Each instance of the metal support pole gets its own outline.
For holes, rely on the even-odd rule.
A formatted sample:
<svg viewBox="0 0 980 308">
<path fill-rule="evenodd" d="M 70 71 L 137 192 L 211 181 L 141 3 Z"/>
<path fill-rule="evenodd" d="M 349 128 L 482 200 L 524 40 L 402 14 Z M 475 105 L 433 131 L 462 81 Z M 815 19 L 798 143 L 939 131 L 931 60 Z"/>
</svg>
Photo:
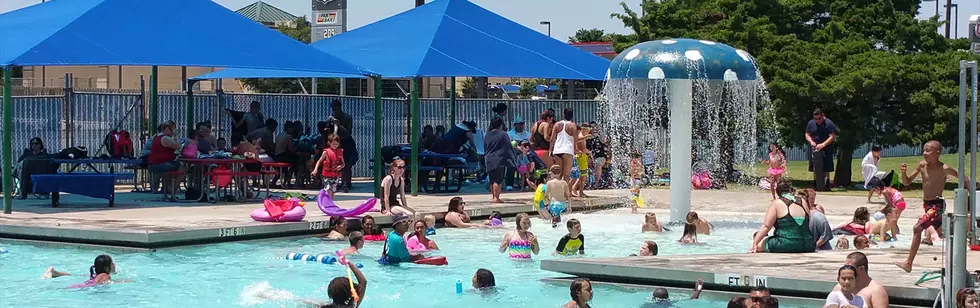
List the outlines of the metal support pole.
<svg viewBox="0 0 980 308">
<path fill-rule="evenodd" d="M 420 116 L 419 93 L 419 78 L 411 78 L 411 90 L 410 119 L 411 123 L 410 127 L 411 159 L 411 196 L 418 196 L 419 180 L 418 172 L 419 160 L 419 145 Z"/>
<path fill-rule="evenodd" d="M 966 184 L 965 156 L 966 146 L 965 140 L 966 136 L 966 116 L 967 84 L 968 70 L 971 77 L 977 66 L 976 62 L 970 61 L 960 61 L 960 92 L 959 109 L 960 113 L 958 129 L 958 140 L 959 177 L 958 186 L 955 192 L 954 211 L 952 222 L 952 246 L 951 265 L 948 274 L 951 278 L 948 295 L 966 286 L 966 244 L 967 219 L 969 215 L 967 209 L 967 192 L 964 188 Z M 976 81 L 971 79 L 971 83 Z"/>
<path fill-rule="evenodd" d="M 978 240 L 976 231 L 977 223 L 976 224 L 978 206 L 980 203 L 977 198 L 977 193 L 980 188 L 974 184 L 978 182 L 977 173 L 978 168 L 977 163 L 978 141 L 980 138 L 980 125 L 977 124 L 980 119 L 980 115 L 978 115 L 978 84 L 977 77 L 978 79 L 977 65 L 974 66 L 971 83 L 972 96 L 971 109 L 970 113 L 971 117 L 969 122 L 973 126 L 968 130 L 971 141 L 970 152 L 971 154 L 970 173 L 969 177 L 971 186 L 967 187 L 970 194 L 970 200 L 975 203 L 973 207 L 974 213 L 970 225 L 972 230 L 970 239 L 972 244 L 980 244 Z"/>
<path fill-rule="evenodd" d="M 2 149 L 3 159 L 2 157 L 3 191 L 4 195 L 3 200 L 3 210 L 4 214 L 10 214 L 12 211 L 13 175 L 12 156 L 12 132 L 13 128 L 12 119 L 13 110 L 12 103 L 12 89 L 11 80 L 12 70 L 10 66 L 5 66 L 3 69 L 3 105 L 2 126 L 3 130 L 2 137 Z"/>
<path fill-rule="evenodd" d="M 318 88 L 317 83 L 318 79 L 316 78 L 312 78 L 311 81 L 311 94 L 315 95 L 318 94 Z"/>
<path fill-rule="evenodd" d="M 689 79 L 668 79 L 668 86 L 671 104 L 670 139 L 670 170 L 671 170 L 669 199 L 670 203 L 670 222 L 685 221 L 687 215 L 691 209 L 691 192 L 692 160 L 691 153 L 692 147 L 693 85 L 693 81 Z"/>
<path fill-rule="evenodd" d="M 384 173 L 381 151 L 382 145 L 382 137 L 383 123 L 382 119 L 383 113 L 382 84 L 382 78 L 374 76 L 372 78 L 374 85 L 374 163 L 374 194 L 376 198 L 382 198 L 381 187 L 381 183 Z"/>
<path fill-rule="evenodd" d="M 340 88 L 339 90 L 340 96 L 346 96 L 346 78 L 340 78 L 340 83 L 339 81 Z"/>
<path fill-rule="evenodd" d="M 160 124 L 158 116 L 158 66 L 152 66 L 150 71 L 149 98 L 149 127 L 153 128 Z"/>
<path fill-rule="evenodd" d="M 456 77 L 450 77 L 450 89 L 449 98 L 450 104 L 449 108 L 450 122 L 447 127 L 451 127 L 456 124 L 457 108 L 457 104 L 456 81 Z"/>
<path fill-rule="evenodd" d="M 945 28 L 945 38 L 948 39 L 950 38 L 950 33 L 951 21 L 950 23 L 951 8 L 952 0 L 946 0 L 945 11 L 945 21 L 946 19 Z"/>
<path fill-rule="evenodd" d="M 185 120 L 188 127 L 188 131 L 193 130 L 195 125 L 194 120 L 194 105 L 193 86 L 196 80 L 188 80 L 186 83 L 186 92 L 187 100 L 185 106 Z"/>
</svg>

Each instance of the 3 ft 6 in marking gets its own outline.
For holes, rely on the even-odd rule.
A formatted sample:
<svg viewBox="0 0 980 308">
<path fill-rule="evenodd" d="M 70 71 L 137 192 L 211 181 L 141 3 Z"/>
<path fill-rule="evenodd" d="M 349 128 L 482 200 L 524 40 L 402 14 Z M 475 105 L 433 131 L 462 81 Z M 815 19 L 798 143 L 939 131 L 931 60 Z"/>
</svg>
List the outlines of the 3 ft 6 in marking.
<svg viewBox="0 0 980 308">
<path fill-rule="evenodd" d="M 768 287 L 768 278 L 765 276 L 753 276 L 749 275 L 727 274 L 715 274 L 715 283 L 725 285 L 732 286 L 753 287 L 760 286 L 764 287 Z"/>
<path fill-rule="evenodd" d="M 218 229 L 218 237 L 223 237 L 234 236 L 245 235 L 244 228 L 238 227 L 234 227 L 232 228 L 226 228 Z"/>
</svg>

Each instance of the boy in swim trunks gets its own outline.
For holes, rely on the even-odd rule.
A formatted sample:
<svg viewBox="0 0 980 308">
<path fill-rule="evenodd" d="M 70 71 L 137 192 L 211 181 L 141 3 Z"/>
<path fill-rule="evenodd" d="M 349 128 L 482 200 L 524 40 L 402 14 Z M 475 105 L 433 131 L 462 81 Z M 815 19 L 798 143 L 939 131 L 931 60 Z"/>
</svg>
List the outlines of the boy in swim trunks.
<svg viewBox="0 0 980 308">
<path fill-rule="evenodd" d="M 568 184 L 561 178 L 562 170 L 560 166 L 556 165 L 552 165 L 549 169 L 551 178 L 546 184 L 547 189 L 545 192 L 545 197 L 550 200 L 549 211 L 552 217 L 552 225 L 554 229 L 561 220 L 560 214 L 566 210 L 567 206 L 567 200 L 569 196 Z"/>
<path fill-rule="evenodd" d="M 578 219 L 572 218 L 566 222 L 569 233 L 562 237 L 559 242 L 553 255 L 572 255 L 576 254 L 585 255 L 584 241 L 584 235 L 581 234 L 581 225 Z"/>
<path fill-rule="evenodd" d="M 913 229 L 912 240 L 907 261 L 894 263 L 906 272 L 911 272 L 912 265 L 919 248 L 923 231 L 930 229 L 941 230 L 942 217 L 945 213 L 945 202 L 942 198 L 947 178 L 951 177 L 956 178 L 958 175 L 957 171 L 939 160 L 942 150 L 942 146 L 938 141 L 932 140 L 923 145 L 923 159 L 915 168 L 911 176 L 907 174 L 908 165 L 902 164 L 900 168 L 901 172 L 902 183 L 907 186 L 911 184 L 912 180 L 921 174 L 923 186 L 923 208 L 925 212 L 919 219 Z M 966 183 L 972 183 L 968 178 Z M 967 184 L 968 188 L 973 185 Z"/>
<path fill-rule="evenodd" d="M 583 123 L 580 127 L 579 134 L 576 139 L 576 147 L 577 152 L 575 156 L 575 163 L 573 167 L 573 170 L 577 170 L 578 177 L 573 182 L 573 187 L 572 197 L 589 197 L 583 193 L 585 185 L 588 180 L 589 168 L 589 162 L 590 152 L 586 145 L 586 141 L 591 135 L 591 129 L 587 123 Z M 572 173 L 573 177 L 577 173 L 573 171 Z"/>
</svg>

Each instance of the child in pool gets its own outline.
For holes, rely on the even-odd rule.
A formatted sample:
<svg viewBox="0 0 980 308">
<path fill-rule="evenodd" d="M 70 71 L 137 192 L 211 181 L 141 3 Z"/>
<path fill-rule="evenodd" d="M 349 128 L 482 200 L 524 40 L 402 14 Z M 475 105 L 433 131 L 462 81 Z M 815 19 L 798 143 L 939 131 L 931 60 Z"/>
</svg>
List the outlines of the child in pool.
<svg viewBox="0 0 980 308">
<path fill-rule="evenodd" d="M 430 235 L 435 235 L 436 233 L 436 229 L 434 228 L 436 221 L 435 215 L 427 214 L 422 218 L 425 222 L 426 226 L 425 235 L 429 236 Z"/>
<path fill-rule="evenodd" d="M 355 231 L 350 233 L 348 237 L 351 246 L 347 248 L 340 250 L 339 252 L 344 255 L 348 255 L 359 254 L 359 249 L 362 249 L 364 245 L 364 234 L 359 231 Z"/>
<path fill-rule="evenodd" d="M 373 217 L 369 215 L 365 215 L 365 216 L 361 218 L 361 224 L 363 233 L 365 240 L 372 241 L 380 241 L 385 239 L 385 235 L 381 228 L 376 225 Z"/>
<path fill-rule="evenodd" d="M 585 255 L 585 250 L 584 245 L 585 241 L 584 236 L 581 232 L 582 228 L 579 220 L 573 218 L 568 220 L 566 224 L 569 233 L 562 237 L 559 241 L 555 251 L 554 251 L 553 255 L 572 255 L 576 254 Z"/>
<path fill-rule="evenodd" d="M 657 243 L 653 241 L 646 241 L 641 244 L 639 251 L 639 254 L 632 254 L 629 256 L 657 256 L 659 251 Z"/>
<path fill-rule="evenodd" d="M 552 226 L 554 229 L 561 220 L 561 213 L 567 210 L 567 202 L 570 192 L 568 188 L 568 184 L 561 177 L 562 168 L 556 164 L 549 168 L 551 179 L 546 185 L 545 197 L 550 201 L 549 212 L 552 218 Z"/>
<path fill-rule="evenodd" d="M 884 199 L 886 204 L 885 207 L 891 206 L 897 212 L 898 216 L 896 219 L 900 217 L 901 213 L 906 209 L 906 202 L 902 194 L 896 189 L 888 186 L 881 180 L 877 178 L 872 178 L 869 182 L 868 186 L 872 188 L 872 192 L 878 194 Z M 884 207 L 873 215 L 874 220 L 881 220 L 885 218 Z"/>
<path fill-rule="evenodd" d="M 856 235 L 853 240 L 854 247 L 856 250 L 860 250 L 870 248 L 878 248 L 877 244 L 869 239 L 866 235 Z"/>
<path fill-rule="evenodd" d="M 870 231 L 874 238 L 880 241 L 891 241 L 896 240 L 896 236 L 899 231 L 897 223 L 900 211 L 896 209 L 891 205 L 886 205 L 881 211 L 884 216 L 872 224 Z"/>
<path fill-rule="evenodd" d="M 354 262 L 347 262 L 346 266 L 351 270 L 357 280 L 352 287 L 348 277 L 337 277 L 330 281 L 327 289 L 328 295 L 331 299 L 332 303 L 325 305 L 317 305 L 322 308 L 351 308 L 358 307 L 363 300 L 366 289 L 367 283 L 366 279 L 362 272 L 356 266 Z"/>
<path fill-rule="evenodd" d="M 571 301 L 562 306 L 564 308 L 592 308 L 589 304 L 593 296 L 592 287 L 590 281 L 585 278 L 577 278 L 571 283 L 570 288 Z"/>
<path fill-rule="evenodd" d="M 642 227 L 642 232 L 663 232 L 664 230 L 662 224 L 658 221 L 655 213 L 650 212 L 645 214 L 645 221 Z"/>
<path fill-rule="evenodd" d="M 111 278 L 110 274 L 115 273 L 115 265 L 110 256 L 106 255 L 98 255 L 94 261 L 94 265 L 90 267 L 90 281 L 98 283 L 107 283 Z M 48 279 L 66 276 L 71 276 L 72 274 L 68 272 L 57 271 L 52 267 L 48 267 L 41 279 Z"/>
<path fill-rule="evenodd" d="M 498 211 L 492 211 L 489 217 L 490 219 L 485 222 L 486 225 L 490 227 L 497 228 L 501 228 L 503 227 L 502 218 L 502 214 Z"/>
<path fill-rule="evenodd" d="M 682 237 L 678 241 L 678 243 L 687 244 L 697 244 L 697 227 L 694 223 L 690 223 L 690 222 L 685 224 Z"/>
<path fill-rule="evenodd" d="M 479 268 L 475 273 L 472 279 L 472 285 L 474 289 L 479 290 L 490 290 L 495 288 L 495 277 L 491 271 L 483 268 Z"/>
<path fill-rule="evenodd" d="M 771 143 L 769 146 L 769 159 L 762 162 L 769 165 L 768 172 L 771 192 L 774 200 L 777 199 L 775 187 L 777 183 L 781 180 L 782 176 L 785 172 L 787 163 L 785 157 L 785 153 L 779 145 L 775 143 Z"/>
<path fill-rule="evenodd" d="M 839 237 L 835 246 L 834 250 L 849 250 L 850 248 L 850 244 L 849 240 L 845 237 Z"/>
<path fill-rule="evenodd" d="M 686 217 L 687 222 L 695 225 L 697 234 L 702 234 L 709 235 L 711 231 L 712 227 L 710 223 L 706 219 L 700 218 L 696 211 L 690 211 Z"/>
</svg>

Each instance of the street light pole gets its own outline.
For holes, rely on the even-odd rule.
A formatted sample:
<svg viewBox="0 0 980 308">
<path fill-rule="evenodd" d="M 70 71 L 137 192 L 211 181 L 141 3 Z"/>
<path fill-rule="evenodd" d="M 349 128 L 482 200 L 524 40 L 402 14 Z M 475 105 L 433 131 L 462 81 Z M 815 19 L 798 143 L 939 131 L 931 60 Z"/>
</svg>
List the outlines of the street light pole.
<svg viewBox="0 0 980 308">
<path fill-rule="evenodd" d="M 547 33 L 550 38 L 551 36 L 551 22 L 549 21 L 540 21 L 539 24 L 542 25 L 546 25 L 547 27 Z"/>
<path fill-rule="evenodd" d="M 951 24 L 950 22 L 951 12 L 952 0 L 946 0 L 945 13 L 946 19 L 945 36 L 948 40 L 950 37 L 950 28 Z"/>
<path fill-rule="evenodd" d="M 958 4 L 951 4 L 953 11 L 954 9 L 953 18 L 953 26 L 952 24 L 954 35 L 953 33 L 953 38 L 958 38 Z"/>
</svg>

